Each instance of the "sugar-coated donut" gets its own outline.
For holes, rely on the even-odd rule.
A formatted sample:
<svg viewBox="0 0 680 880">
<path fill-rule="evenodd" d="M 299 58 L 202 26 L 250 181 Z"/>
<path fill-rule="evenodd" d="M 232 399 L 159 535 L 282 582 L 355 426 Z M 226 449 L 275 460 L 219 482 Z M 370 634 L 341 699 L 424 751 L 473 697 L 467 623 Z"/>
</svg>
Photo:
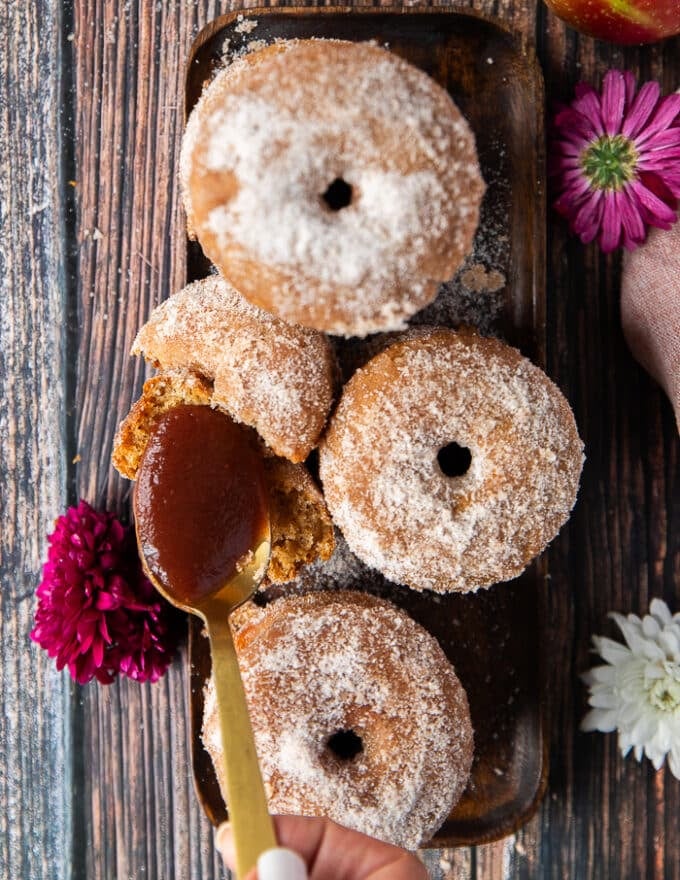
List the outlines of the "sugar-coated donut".
<svg viewBox="0 0 680 880">
<path fill-rule="evenodd" d="M 360 368 L 345 387 L 320 449 L 320 473 L 327 505 L 353 553 L 396 583 L 440 592 L 472 590 L 516 577 L 553 538 L 569 516 L 575 502 L 583 460 L 583 448 L 569 404 L 544 373 L 514 349 L 496 339 L 442 329 L 411 332 Z"/>
<path fill-rule="evenodd" d="M 276 454 L 297 462 L 303 461 L 315 445 L 326 422 L 333 398 L 337 369 L 332 346 L 323 334 L 303 327 L 293 326 L 250 304 L 219 276 L 211 276 L 188 286 L 158 306 L 138 334 L 131 350 L 163 369 L 190 369 L 213 380 L 213 404 L 222 407 L 236 420 L 254 428 Z"/>
<path fill-rule="evenodd" d="M 436 832 L 464 790 L 472 764 L 473 736 L 466 694 L 437 641 L 404 612 L 384 600 L 358 592 L 325 592 L 280 599 L 250 616 L 234 636 L 255 737 L 256 746 L 272 812 L 324 816 L 378 838 L 413 849 Z M 204 715 L 203 738 L 221 780 L 223 768 L 214 688 L 208 685 Z"/>
<path fill-rule="evenodd" d="M 484 190 L 471 129 L 445 90 L 426 74 L 390 52 L 371 44 L 328 40 L 280 41 L 235 61 L 211 82 L 189 118 L 182 147 L 180 175 L 189 228 L 198 238 L 206 254 L 236 288 L 253 303 L 287 320 L 336 334 L 350 336 L 402 328 L 406 319 L 433 299 L 439 283 L 452 277 L 471 248 Z"/>
</svg>

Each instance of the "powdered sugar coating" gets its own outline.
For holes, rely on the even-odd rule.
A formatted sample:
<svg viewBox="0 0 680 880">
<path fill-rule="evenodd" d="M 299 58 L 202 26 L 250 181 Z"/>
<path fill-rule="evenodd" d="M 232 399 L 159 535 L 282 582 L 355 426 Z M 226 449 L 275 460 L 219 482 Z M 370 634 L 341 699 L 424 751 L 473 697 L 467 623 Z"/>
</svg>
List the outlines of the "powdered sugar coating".
<svg viewBox="0 0 680 880">
<path fill-rule="evenodd" d="M 180 176 L 189 223 L 207 254 L 239 291 L 253 302 L 290 321 L 346 336 L 402 328 L 406 319 L 435 297 L 439 281 L 450 279 L 471 247 L 484 188 L 477 162 L 473 134 L 446 92 L 423 72 L 378 46 L 327 40 L 284 41 L 239 59 L 218 75 L 190 115 L 182 148 Z M 331 211 L 321 195 L 336 178 L 351 185 L 351 204 Z"/>
<path fill-rule="evenodd" d="M 418 332 L 393 345 L 356 372 L 346 386 L 320 449 L 320 472 L 328 508 L 354 554 L 392 580 L 419 590 L 466 591 L 516 577 L 559 531 L 575 503 L 584 452 L 569 405 L 548 377 L 515 350 L 497 340 L 441 329 Z M 438 452 L 452 442 L 471 451 L 470 468 L 460 476 L 446 476 L 438 464 Z"/>
<path fill-rule="evenodd" d="M 319 593 L 278 600 L 254 615 L 235 636 L 241 670 L 255 736 L 256 746 L 272 812 L 325 816 L 380 839 L 414 849 L 436 831 L 459 798 L 468 779 L 472 758 L 472 732 L 466 694 L 436 640 L 402 611 L 387 602 L 363 593 Z M 222 767 L 214 688 L 208 685 L 205 706 L 203 740 L 221 777 Z M 339 730 L 353 730 L 362 740 L 363 750 L 352 759 L 339 759 L 328 746 L 328 739 Z"/>
<path fill-rule="evenodd" d="M 237 420 L 255 428 L 274 452 L 293 461 L 303 461 L 315 445 L 326 421 L 333 398 L 336 366 L 330 342 L 321 333 L 289 324 L 253 306 L 219 276 L 211 276 L 188 286 L 161 304 L 138 333 L 132 349 L 163 369 L 190 369 L 214 380 L 213 403 L 224 408 Z"/>
</svg>

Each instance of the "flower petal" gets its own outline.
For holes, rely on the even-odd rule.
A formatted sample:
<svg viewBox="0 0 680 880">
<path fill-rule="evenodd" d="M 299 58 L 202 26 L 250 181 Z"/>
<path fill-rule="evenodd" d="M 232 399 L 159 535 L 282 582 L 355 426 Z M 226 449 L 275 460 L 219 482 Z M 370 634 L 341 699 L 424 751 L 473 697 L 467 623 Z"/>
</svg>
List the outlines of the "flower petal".
<svg viewBox="0 0 680 880">
<path fill-rule="evenodd" d="M 657 133 L 645 144 L 643 152 L 644 155 L 651 153 L 659 149 L 677 147 L 680 143 L 680 126 L 676 126 L 664 130 Z"/>
<path fill-rule="evenodd" d="M 606 684 L 611 685 L 614 681 L 616 677 L 616 669 L 610 665 L 601 665 L 603 666 L 593 667 L 581 676 L 582 680 L 590 685 L 601 684 Z"/>
<path fill-rule="evenodd" d="M 611 691 L 603 690 L 598 692 L 593 692 L 589 700 L 589 705 L 594 708 L 609 709 L 616 709 L 619 705 L 620 701 L 618 695 Z"/>
<path fill-rule="evenodd" d="M 630 250 L 635 248 L 645 240 L 646 234 L 646 229 L 639 212 L 637 202 L 631 195 L 627 188 L 621 192 L 619 202 L 623 227 L 623 246 Z"/>
<path fill-rule="evenodd" d="M 603 80 L 601 108 L 606 134 L 615 135 L 620 132 L 625 107 L 626 89 L 623 72 L 616 70 L 609 70 Z"/>
<path fill-rule="evenodd" d="M 578 110 L 574 105 L 559 112 L 553 119 L 553 126 L 557 129 L 556 133 L 560 139 L 568 141 L 583 149 L 595 138 L 602 133 L 589 117 Z"/>
<path fill-rule="evenodd" d="M 584 717 L 580 725 L 580 729 L 585 732 L 596 731 L 607 733 L 616 730 L 617 725 L 616 712 L 598 709 L 593 709 Z"/>
<path fill-rule="evenodd" d="M 680 637 L 670 629 L 661 632 L 658 638 L 659 643 L 666 653 L 677 660 L 680 659 Z"/>
<path fill-rule="evenodd" d="M 582 242 L 587 243 L 594 240 L 597 235 L 601 223 L 603 206 L 603 198 L 602 191 L 591 191 L 588 198 L 586 199 L 573 220 L 572 225 L 574 232 L 580 236 Z"/>
<path fill-rule="evenodd" d="M 680 112 L 680 94 L 673 94 L 667 96 L 660 101 L 656 110 L 652 118 L 644 128 L 634 139 L 635 144 L 638 149 L 642 147 L 659 133 L 668 128 L 673 123 Z"/>
<path fill-rule="evenodd" d="M 668 173 L 672 175 L 677 163 L 680 158 L 680 143 L 678 146 L 666 147 L 652 150 L 644 154 L 638 159 L 637 168 L 643 170 L 660 172 L 663 177 Z"/>
<path fill-rule="evenodd" d="M 578 212 L 579 208 L 583 201 L 589 199 L 589 189 L 588 184 L 584 187 L 579 183 L 573 183 L 568 186 L 554 202 L 553 206 L 558 212 L 564 216 L 570 217 Z"/>
<path fill-rule="evenodd" d="M 569 156 L 557 153 L 551 156 L 548 168 L 548 173 L 554 177 L 560 176 L 557 182 L 557 186 L 563 186 L 565 177 L 569 175 L 585 181 L 586 185 L 589 185 L 587 179 L 582 171 L 578 157 L 574 156 Z"/>
<path fill-rule="evenodd" d="M 653 193 L 639 180 L 635 180 L 630 183 L 630 188 L 637 198 L 642 209 L 642 217 L 648 224 L 657 226 L 661 228 L 668 229 L 674 224 L 677 218 L 676 212 L 672 209 Z"/>
<path fill-rule="evenodd" d="M 104 591 L 100 591 L 97 596 L 96 605 L 97 610 L 104 611 L 118 607 L 118 602 L 111 594 Z"/>
<path fill-rule="evenodd" d="M 593 95 L 597 96 L 597 93 L 594 87 L 589 83 L 585 81 L 579 81 L 574 88 L 575 97 L 580 98 L 586 95 Z"/>
<path fill-rule="evenodd" d="M 631 738 L 634 743 L 642 744 L 648 741 L 654 736 L 657 726 L 656 718 L 650 713 L 643 714 L 630 733 Z"/>
<path fill-rule="evenodd" d="M 662 626 L 666 626 L 672 624 L 672 617 L 670 611 L 666 602 L 658 598 L 653 598 L 650 603 L 650 613 Z"/>
<path fill-rule="evenodd" d="M 576 111 L 582 114 L 589 122 L 595 135 L 601 135 L 605 133 L 605 128 L 602 116 L 600 99 L 594 90 L 585 93 L 575 101 L 572 105 Z"/>
<path fill-rule="evenodd" d="M 660 770 L 663 765 L 666 755 L 666 751 L 659 751 L 648 746 L 645 750 L 648 758 L 651 760 L 655 770 Z"/>
<path fill-rule="evenodd" d="M 642 620 L 642 624 L 643 634 L 647 637 L 656 639 L 661 631 L 661 628 L 658 621 L 652 615 L 646 615 Z"/>
<path fill-rule="evenodd" d="M 627 115 L 622 127 L 622 134 L 633 139 L 639 133 L 655 109 L 660 93 L 660 85 L 656 82 L 648 82 L 643 85 L 633 103 Z"/>
<path fill-rule="evenodd" d="M 616 249 L 621 242 L 622 236 L 622 230 L 621 217 L 617 205 L 616 192 L 608 195 L 604 198 L 600 235 L 599 242 L 601 250 L 605 253 L 609 253 Z"/>
</svg>

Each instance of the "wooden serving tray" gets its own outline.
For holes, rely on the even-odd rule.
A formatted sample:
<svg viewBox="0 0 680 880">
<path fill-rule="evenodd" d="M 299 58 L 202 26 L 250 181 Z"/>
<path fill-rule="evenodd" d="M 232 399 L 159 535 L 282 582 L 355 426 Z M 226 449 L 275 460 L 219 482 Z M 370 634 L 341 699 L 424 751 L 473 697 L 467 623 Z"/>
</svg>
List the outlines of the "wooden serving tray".
<svg viewBox="0 0 680 880">
<path fill-rule="evenodd" d="M 449 91 L 474 130 L 483 175 L 488 186 L 473 255 L 457 280 L 443 286 L 437 301 L 415 317 L 412 323 L 476 324 L 482 332 L 502 337 L 540 365 L 545 365 L 545 217 L 542 77 L 534 55 L 500 24 L 474 14 L 445 9 L 279 8 L 235 12 L 215 20 L 196 37 L 187 68 L 186 107 L 188 114 L 213 73 L 253 41 L 316 37 L 376 41 L 426 71 Z M 460 802 L 427 846 L 476 845 L 512 833 L 534 812 L 546 787 L 547 767 L 542 670 L 543 592 L 547 571 L 544 559 L 538 560 L 518 580 L 473 594 L 443 596 L 416 592 L 391 584 L 353 558 L 342 545 L 330 563 L 309 568 L 296 584 L 268 591 L 270 597 L 300 590 L 346 588 L 363 589 L 384 596 L 404 608 L 438 639 L 467 690 L 475 734 L 475 758 L 470 782 Z M 211 669 L 208 645 L 197 622 L 192 620 L 189 648 L 193 771 L 198 795 L 213 824 L 227 817 L 209 756 L 202 747 L 203 687 Z M 337 351 L 346 376 L 370 353 L 370 343 L 338 340 Z M 197 244 L 189 242 L 189 281 L 205 276 L 210 268 Z M 249 34 L 241 18 L 258 22 Z"/>
</svg>

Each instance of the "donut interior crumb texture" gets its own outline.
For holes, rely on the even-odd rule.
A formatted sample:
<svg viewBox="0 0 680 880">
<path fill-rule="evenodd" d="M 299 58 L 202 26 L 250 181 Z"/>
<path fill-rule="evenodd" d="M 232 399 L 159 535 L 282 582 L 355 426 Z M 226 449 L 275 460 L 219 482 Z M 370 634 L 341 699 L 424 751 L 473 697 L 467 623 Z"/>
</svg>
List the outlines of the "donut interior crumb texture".
<svg viewBox="0 0 680 880">
<path fill-rule="evenodd" d="M 270 496 L 270 514 L 272 549 L 269 565 L 262 587 L 279 582 L 288 582 L 297 577 L 304 566 L 327 559 L 332 555 L 334 547 L 333 526 L 322 495 L 304 466 L 267 454 L 264 461 L 266 478 Z M 119 428 L 114 443 L 112 462 L 123 476 L 134 481 L 149 438 L 160 415 L 174 407 L 186 404 L 213 406 L 212 385 L 202 377 L 187 371 L 170 371 L 151 378 L 145 383 L 143 393 Z"/>
<path fill-rule="evenodd" d="M 223 279 L 215 275 L 189 285 L 157 307 L 139 332 L 132 349 L 161 369 L 189 369 L 208 377 L 213 383 L 213 402 L 228 411 L 236 420 L 255 428 L 275 453 L 296 462 L 304 461 L 316 444 L 325 424 L 334 396 L 337 366 L 330 342 L 322 333 L 302 327 L 293 326 L 250 304 Z"/>
<path fill-rule="evenodd" d="M 268 583 L 286 583 L 298 576 L 302 567 L 311 563 L 325 561 L 331 557 L 335 545 L 332 523 L 322 496 L 302 465 L 294 465 L 281 459 L 270 459 L 265 463 L 269 489 L 272 542 L 272 552 L 265 582 L 261 586 L 266 587 Z"/>
<path fill-rule="evenodd" d="M 181 152 L 180 175 L 189 228 L 194 231 L 207 255 L 246 298 L 283 318 L 339 335 L 361 336 L 380 330 L 402 329 L 407 318 L 435 298 L 439 282 L 451 278 L 471 248 L 484 190 L 472 132 L 447 92 L 421 71 L 379 46 L 330 40 L 283 41 L 237 59 L 211 82 L 189 118 Z"/>
<path fill-rule="evenodd" d="M 139 466 L 151 433 L 159 417 L 173 407 L 186 404 L 195 405 L 210 405 L 213 391 L 211 382 L 199 374 L 186 370 L 173 370 L 156 375 L 145 382 L 142 395 L 134 404 L 127 416 L 120 424 L 114 439 L 112 458 L 112 464 L 121 475 L 130 480 L 135 480 Z"/>
<path fill-rule="evenodd" d="M 320 473 L 329 510 L 351 549 L 361 560 L 398 584 L 441 592 L 472 590 L 515 578 L 546 546 L 568 518 L 575 502 L 583 460 L 583 447 L 568 402 L 545 374 L 515 350 L 499 341 L 439 328 L 404 337 L 360 368 L 348 382 L 320 447 Z"/>
<path fill-rule="evenodd" d="M 282 813 L 328 816 L 339 823 L 413 850 L 437 830 L 465 789 L 472 761 L 473 737 L 466 694 L 437 641 L 400 609 L 374 596 L 344 591 L 336 593 L 318 593 L 279 600 L 243 616 L 235 640 L 255 736 L 257 750 L 272 810 Z M 219 780 L 224 777 L 214 687 L 208 684 L 205 704 L 203 741 L 214 762 Z"/>
</svg>

